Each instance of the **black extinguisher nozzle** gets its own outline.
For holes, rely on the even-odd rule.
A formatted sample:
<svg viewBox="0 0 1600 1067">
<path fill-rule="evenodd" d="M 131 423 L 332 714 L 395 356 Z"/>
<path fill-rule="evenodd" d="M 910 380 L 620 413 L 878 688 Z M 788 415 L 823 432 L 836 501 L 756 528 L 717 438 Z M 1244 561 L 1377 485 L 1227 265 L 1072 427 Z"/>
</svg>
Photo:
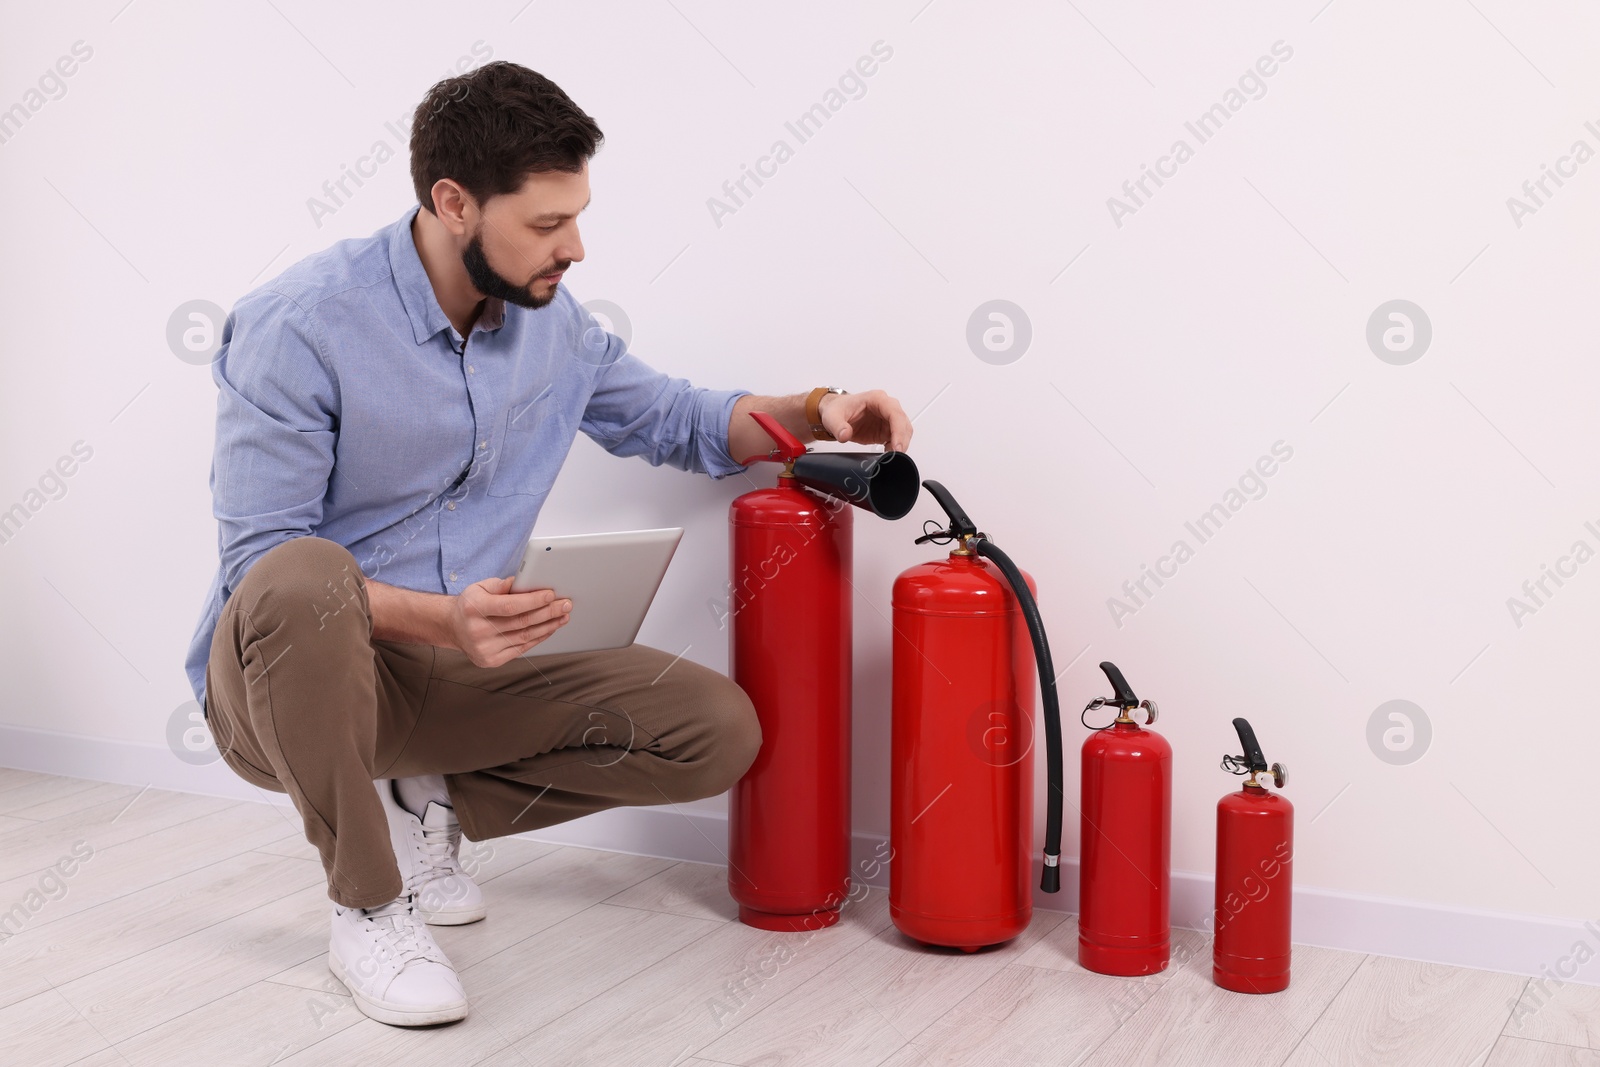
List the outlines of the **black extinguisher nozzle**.
<svg viewBox="0 0 1600 1067">
<path fill-rule="evenodd" d="M 1060 891 L 1061 883 L 1060 876 L 1059 857 L 1052 857 L 1047 854 L 1043 868 L 1040 887 L 1043 892 L 1050 893 L 1056 893 Z"/>
</svg>

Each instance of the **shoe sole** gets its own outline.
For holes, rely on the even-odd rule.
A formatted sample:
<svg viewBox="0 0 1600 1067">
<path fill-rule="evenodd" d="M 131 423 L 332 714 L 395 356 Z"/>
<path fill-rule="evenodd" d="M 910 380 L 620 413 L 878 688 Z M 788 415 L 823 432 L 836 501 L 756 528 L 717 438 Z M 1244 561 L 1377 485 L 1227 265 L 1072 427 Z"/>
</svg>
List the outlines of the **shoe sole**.
<svg viewBox="0 0 1600 1067">
<path fill-rule="evenodd" d="M 486 917 L 487 905 L 473 909 L 431 911 L 426 911 L 419 906 L 417 910 L 418 915 L 429 925 L 440 926 L 453 926 L 464 925 L 479 921 Z"/>
<path fill-rule="evenodd" d="M 346 988 L 358 1009 L 374 1020 L 394 1026 L 419 1026 L 456 1021 L 466 1018 L 469 1005 L 464 1001 L 458 1005 L 428 1010 L 407 1009 L 368 997 L 347 979 L 335 956 L 329 953 L 329 970 Z"/>
</svg>

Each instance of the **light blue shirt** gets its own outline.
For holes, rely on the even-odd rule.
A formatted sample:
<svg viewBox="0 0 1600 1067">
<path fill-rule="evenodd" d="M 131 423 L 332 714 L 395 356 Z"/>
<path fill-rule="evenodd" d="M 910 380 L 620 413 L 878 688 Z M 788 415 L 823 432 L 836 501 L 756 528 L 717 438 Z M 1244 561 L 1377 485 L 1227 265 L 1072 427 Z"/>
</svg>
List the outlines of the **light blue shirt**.
<svg viewBox="0 0 1600 1067">
<path fill-rule="evenodd" d="M 350 549 L 366 578 L 417 591 L 453 595 L 485 577 L 512 575 L 558 472 L 580 430 L 611 453 L 723 478 L 744 468 L 728 453 L 727 429 L 735 400 L 749 391 L 704 389 L 648 367 L 559 285 L 555 301 L 536 311 L 488 299 L 466 342 L 443 314 L 409 231 L 419 208 L 413 205 L 402 218 L 367 238 L 342 240 L 239 299 L 225 322 L 212 373 L 219 390 L 215 446 L 210 476 L 221 561 L 187 654 L 185 670 L 202 707 L 211 639 L 224 603 L 262 553 L 291 538 L 315 534 Z"/>
</svg>

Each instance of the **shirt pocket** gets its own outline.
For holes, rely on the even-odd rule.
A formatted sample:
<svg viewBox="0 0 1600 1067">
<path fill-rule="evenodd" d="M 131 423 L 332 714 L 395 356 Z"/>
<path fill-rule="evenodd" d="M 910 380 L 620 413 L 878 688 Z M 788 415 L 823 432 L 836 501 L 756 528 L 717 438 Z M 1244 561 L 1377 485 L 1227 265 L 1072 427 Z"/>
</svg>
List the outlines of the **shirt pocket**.
<svg viewBox="0 0 1600 1067">
<path fill-rule="evenodd" d="M 505 413 L 501 436 L 501 451 L 486 491 L 489 496 L 544 495 L 550 490 L 572 441 L 578 416 L 571 411 L 572 393 L 558 384 L 548 387 L 532 400 L 513 403 Z"/>
</svg>

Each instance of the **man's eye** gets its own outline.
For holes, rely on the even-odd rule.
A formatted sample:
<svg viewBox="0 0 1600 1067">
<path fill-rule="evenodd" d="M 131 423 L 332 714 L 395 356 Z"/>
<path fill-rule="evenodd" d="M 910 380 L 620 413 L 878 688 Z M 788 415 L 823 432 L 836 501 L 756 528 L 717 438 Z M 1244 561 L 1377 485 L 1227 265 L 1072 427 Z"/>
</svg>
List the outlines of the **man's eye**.
<svg viewBox="0 0 1600 1067">
<path fill-rule="evenodd" d="M 554 225 L 535 227 L 542 233 L 552 233 L 555 229 L 559 228 L 559 224 Z"/>
</svg>

